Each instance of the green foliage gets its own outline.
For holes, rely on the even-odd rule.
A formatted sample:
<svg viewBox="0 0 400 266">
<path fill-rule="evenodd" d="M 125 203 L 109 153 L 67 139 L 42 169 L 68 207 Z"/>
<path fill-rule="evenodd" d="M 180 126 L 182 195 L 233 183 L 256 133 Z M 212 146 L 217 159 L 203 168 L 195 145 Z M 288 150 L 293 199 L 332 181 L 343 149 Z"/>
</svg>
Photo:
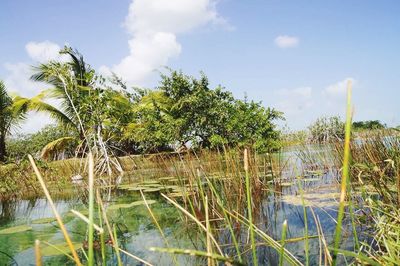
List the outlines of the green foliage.
<svg viewBox="0 0 400 266">
<path fill-rule="evenodd" d="M 6 143 L 8 154 L 9 161 L 19 161 L 25 158 L 26 154 L 38 155 L 42 152 L 43 148 L 48 144 L 65 136 L 74 136 L 74 132 L 70 130 L 66 130 L 64 127 L 55 125 L 50 125 L 45 127 L 38 132 L 33 134 L 20 134 L 9 139 Z M 73 156 L 77 144 L 76 141 L 70 143 L 63 147 L 62 151 L 59 155 L 64 158 Z"/>
<path fill-rule="evenodd" d="M 282 114 L 273 109 L 262 107 L 260 103 L 252 102 L 235 99 L 231 93 L 226 91 L 220 86 L 214 89 L 210 89 L 207 77 L 202 73 L 199 79 L 185 75 L 181 72 L 171 70 L 170 75 L 162 75 L 160 84 L 156 91 L 146 91 L 134 108 L 136 121 L 128 124 L 125 133 L 126 138 L 139 142 L 143 150 L 158 150 L 175 145 L 179 147 L 190 145 L 194 147 L 212 148 L 224 145 L 229 146 L 248 146 L 263 151 L 276 148 L 278 144 L 277 140 L 279 135 L 273 123 L 276 119 L 282 118 Z"/>
<path fill-rule="evenodd" d="M 13 127 L 17 126 L 19 122 L 24 119 L 25 110 L 22 110 L 16 107 L 16 99 L 24 99 L 19 97 L 13 98 L 9 95 L 3 82 L 0 79 L 0 162 L 4 162 L 7 156 L 6 143 L 6 137 L 10 134 Z"/>
<path fill-rule="evenodd" d="M 313 123 L 308 127 L 310 134 L 310 142 L 320 143 L 331 142 L 344 139 L 344 135 L 345 133 L 344 128 L 344 124 L 339 117 L 336 116 L 328 118 L 326 117 L 319 118 Z"/>
<path fill-rule="evenodd" d="M 42 155 L 55 158 L 55 154 L 60 153 L 64 147 L 71 148 L 69 142 L 82 149 L 89 147 L 96 149 L 112 150 L 114 155 L 118 155 L 141 152 L 153 152 L 192 147 L 214 148 L 223 146 L 237 146 L 253 148 L 259 151 L 269 151 L 279 147 L 279 134 L 273 121 L 282 118 L 282 113 L 270 108 L 265 108 L 258 102 L 235 99 L 232 94 L 220 86 L 212 90 L 206 76 L 202 73 L 199 79 L 188 76 L 179 71 L 171 71 L 167 74 L 162 74 L 159 86 L 154 90 L 135 88 L 131 92 L 119 78 L 114 75 L 110 82 L 100 76 L 84 61 L 83 56 L 77 51 L 66 46 L 60 53 L 68 55 L 71 61 L 65 62 L 51 61 L 36 67 L 32 80 L 48 83 L 52 87 L 30 99 L 16 97 L 15 109 L 22 113 L 29 111 L 45 112 L 49 114 L 63 127 L 65 135 L 58 134 L 57 138 L 43 137 L 47 142 L 35 139 L 14 142 L 10 142 L 10 147 L 13 151 L 12 157 L 21 158 L 20 150 L 36 153 L 45 147 Z M 57 107 L 47 103 L 46 99 L 55 99 L 61 104 Z M 29 143 L 32 147 L 22 150 L 22 145 Z M 79 153 L 86 152 L 80 149 Z"/>
<path fill-rule="evenodd" d="M 378 120 L 368 120 L 366 121 L 361 121 L 353 122 L 352 126 L 354 130 L 371 130 L 382 129 L 386 128 L 386 125 L 382 123 Z"/>
</svg>

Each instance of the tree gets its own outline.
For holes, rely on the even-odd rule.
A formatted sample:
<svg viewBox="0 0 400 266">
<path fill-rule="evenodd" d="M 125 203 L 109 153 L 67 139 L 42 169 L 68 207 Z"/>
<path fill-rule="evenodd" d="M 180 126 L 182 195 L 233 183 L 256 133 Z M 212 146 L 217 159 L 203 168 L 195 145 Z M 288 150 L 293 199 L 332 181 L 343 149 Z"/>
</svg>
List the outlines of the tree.
<svg viewBox="0 0 400 266">
<path fill-rule="evenodd" d="M 359 121 L 353 122 L 353 125 L 352 125 L 355 130 L 369 130 L 382 129 L 386 128 L 386 125 L 382 123 L 378 120 L 369 120 L 365 121 Z"/>
<path fill-rule="evenodd" d="M 337 140 L 344 140 L 345 129 L 344 131 L 345 126 L 344 122 L 337 116 L 331 117 L 325 117 L 319 118 L 313 123 L 308 127 L 310 134 L 310 141 L 313 142 L 320 143 L 329 142 Z"/>
<path fill-rule="evenodd" d="M 211 148 L 223 145 L 236 146 L 250 146 L 261 150 L 270 149 L 275 146 L 279 135 L 273 121 L 282 118 L 281 113 L 273 109 L 262 107 L 260 103 L 250 102 L 235 99 L 232 94 L 220 86 L 211 89 L 207 78 L 203 73 L 197 78 L 185 75 L 180 71 L 171 71 L 166 75 L 161 75 L 160 85 L 154 90 L 135 88 L 130 92 L 124 83 L 114 75 L 111 84 L 95 73 L 76 50 L 66 47 L 60 52 L 69 55 L 70 61 L 65 63 L 53 61 L 38 66 L 32 80 L 49 83 L 52 87 L 31 99 L 19 102 L 19 109 L 24 110 L 44 111 L 48 113 L 67 129 L 73 129 L 77 134 L 82 147 L 90 147 L 106 155 L 108 147 L 116 155 L 126 152 L 156 152 L 186 146 Z M 65 146 L 66 142 L 74 140 L 69 136 L 65 136 L 51 142 L 44 149 L 44 154 L 50 154 L 52 149 Z M 44 102 L 48 97 L 60 101 L 60 108 Z"/>
<path fill-rule="evenodd" d="M 260 103 L 251 102 L 235 99 L 231 92 L 227 92 L 220 86 L 214 89 L 210 89 L 207 77 L 202 72 L 199 79 L 185 75 L 181 72 L 175 71 L 170 71 L 170 75 L 162 75 L 161 84 L 157 89 L 162 92 L 164 96 L 168 98 L 171 105 L 166 108 L 166 112 L 171 118 L 173 125 L 175 140 L 182 145 L 189 143 L 193 146 L 209 148 L 223 145 L 236 146 L 249 146 L 261 150 L 266 150 L 271 148 L 277 144 L 278 133 L 273 122 L 277 119 L 283 118 L 281 113 L 273 109 L 262 107 Z"/>
<path fill-rule="evenodd" d="M 226 142 L 232 146 L 234 145 L 251 147 L 261 152 L 268 152 L 276 149 L 280 147 L 279 137 L 279 133 L 276 129 L 274 122 L 279 119 L 283 119 L 283 113 L 271 108 L 265 108 L 259 103 L 252 101 L 248 102 L 245 98 L 246 101 L 236 100 L 227 126 L 227 133 L 225 136 Z"/>
<path fill-rule="evenodd" d="M 63 126 L 57 125 L 48 125 L 40 130 L 39 132 L 31 134 L 18 134 L 9 138 L 6 143 L 9 159 L 15 161 L 19 161 L 25 158 L 26 154 L 38 155 L 42 155 L 42 157 L 48 157 L 59 156 L 59 158 L 66 158 L 73 157 L 77 143 L 72 141 L 63 143 L 56 140 L 59 140 L 66 136 L 69 136 L 77 141 L 76 135 L 75 137 L 74 134 L 71 130 L 67 131 Z M 43 149 L 47 144 L 52 143 L 57 146 L 50 150 Z"/>
<path fill-rule="evenodd" d="M 175 140 L 175 122 L 170 113 L 172 103 L 168 97 L 166 97 L 164 93 L 160 91 L 146 91 L 138 102 L 132 106 L 133 116 L 133 120 L 126 125 L 124 134 L 124 138 L 136 143 L 137 151 L 150 152 L 158 152 L 173 149 L 172 145 Z"/>
<path fill-rule="evenodd" d="M 59 53 L 69 55 L 71 60 L 67 63 L 52 61 L 35 67 L 35 73 L 30 79 L 37 81 L 44 82 L 52 86 L 50 89 L 41 93 L 38 99 L 45 98 L 52 98 L 60 101 L 60 108 L 39 101 L 34 104 L 26 105 L 29 110 L 43 111 L 49 113 L 55 120 L 66 127 L 75 129 L 78 133 L 81 141 L 85 140 L 85 131 L 89 129 L 93 125 L 94 115 L 96 111 L 98 96 L 101 91 L 95 88 L 96 77 L 93 69 L 84 61 L 83 57 L 79 52 L 68 47 L 64 47 Z"/>
<path fill-rule="evenodd" d="M 0 162 L 5 162 L 7 154 L 6 145 L 6 138 L 10 133 L 13 127 L 17 126 L 24 118 L 24 112 L 15 107 L 16 99 L 11 97 L 8 93 L 4 84 L 0 79 Z M 23 98 L 18 97 L 17 101 L 18 100 Z"/>
</svg>

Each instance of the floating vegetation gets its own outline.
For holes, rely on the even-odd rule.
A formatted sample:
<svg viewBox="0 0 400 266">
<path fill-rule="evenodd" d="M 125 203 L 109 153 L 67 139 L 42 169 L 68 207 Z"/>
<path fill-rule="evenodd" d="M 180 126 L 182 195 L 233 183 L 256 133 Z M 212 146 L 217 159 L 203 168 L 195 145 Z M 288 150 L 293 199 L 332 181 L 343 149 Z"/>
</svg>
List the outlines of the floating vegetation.
<svg viewBox="0 0 400 266">
<path fill-rule="evenodd" d="M 143 186 L 138 186 L 136 187 L 131 187 L 127 188 L 127 190 L 132 191 L 137 191 L 144 190 L 147 188 Z"/>
<path fill-rule="evenodd" d="M 141 185 L 145 185 L 158 184 L 156 185 L 160 184 L 159 181 L 153 180 L 147 180 L 149 181 L 145 181 L 141 183 Z"/>
<path fill-rule="evenodd" d="M 158 192 L 162 189 L 158 188 L 146 188 L 148 189 L 144 189 L 143 192 L 149 193 L 154 192 Z"/>
<path fill-rule="evenodd" d="M 145 205 L 145 201 L 134 201 L 136 202 L 128 203 L 116 204 L 108 206 L 107 210 L 116 210 L 125 208 L 129 208 L 137 206 Z M 152 200 L 146 200 L 147 204 L 150 205 L 155 203 L 158 201 Z"/>
<path fill-rule="evenodd" d="M 60 244 L 51 245 L 50 247 L 50 245 L 41 249 L 41 254 L 44 256 L 54 256 L 66 254 L 70 254 L 71 252 L 71 251 L 67 243 L 58 243 Z M 76 250 L 80 249 L 83 245 L 82 243 L 73 243 L 73 246 L 75 249 Z"/>
<path fill-rule="evenodd" d="M 304 199 L 304 205 L 306 206 L 310 206 L 322 208 L 331 207 L 337 207 L 338 202 L 337 199 L 339 198 L 339 194 L 340 193 L 336 192 L 318 193 L 320 192 L 316 193 L 307 193 L 303 194 L 303 199 L 302 199 L 300 195 L 284 195 L 281 200 L 285 203 L 298 206 L 303 206 L 303 201 Z"/>
<path fill-rule="evenodd" d="M 31 221 L 32 224 L 44 224 L 51 223 L 56 221 L 56 218 L 52 217 L 48 217 L 46 218 L 36 219 Z"/>
<path fill-rule="evenodd" d="M 177 198 L 190 196 L 194 194 L 194 192 L 184 191 L 178 191 L 180 192 L 176 191 L 178 192 L 173 192 L 168 194 L 169 197 L 173 198 Z"/>
<path fill-rule="evenodd" d="M 32 227 L 27 225 L 20 225 L 18 226 L 12 227 L 0 230 L 0 235 L 9 234 L 11 234 L 23 232 L 27 231 L 32 230 Z"/>
</svg>

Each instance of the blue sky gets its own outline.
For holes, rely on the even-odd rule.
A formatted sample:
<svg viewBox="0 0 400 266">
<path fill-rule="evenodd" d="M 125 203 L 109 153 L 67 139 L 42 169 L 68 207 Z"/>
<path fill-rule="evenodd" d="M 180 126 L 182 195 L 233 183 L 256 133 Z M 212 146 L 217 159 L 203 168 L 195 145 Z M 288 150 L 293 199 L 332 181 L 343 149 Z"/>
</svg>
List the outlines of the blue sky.
<svg viewBox="0 0 400 266">
<path fill-rule="evenodd" d="M 30 67 L 38 62 L 57 58 L 57 49 L 67 43 L 80 51 L 91 65 L 102 73 L 116 72 L 133 85 L 153 87 L 157 84 L 158 76 L 156 71 L 166 65 L 195 76 L 202 70 L 207 74 L 213 87 L 220 84 L 241 98 L 246 94 L 252 99 L 285 112 L 287 119 L 285 123 L 292 129 L 305 128 L 310 122 L 323 115 L 343 115 L 346 80 L 351 79 L 354 85 L 354 120 L 379 119 L 390 125 L 400 125 L 399 109 L 397 102 L 400 97 L 400 58 L 398 50 L 400 46 L 400 2 L 363 0 L 341 1 L 281 1 L 187 0 L 49 1 L 1 0 L 0 5 L 0 75 L 10 90 L 26 96 L 34 96 L 44 85 L 29 82 Z M 34 115 L 23 127 L 23 131 L 33 132 L 50 121 L 42 115 Z"/>
</svg>

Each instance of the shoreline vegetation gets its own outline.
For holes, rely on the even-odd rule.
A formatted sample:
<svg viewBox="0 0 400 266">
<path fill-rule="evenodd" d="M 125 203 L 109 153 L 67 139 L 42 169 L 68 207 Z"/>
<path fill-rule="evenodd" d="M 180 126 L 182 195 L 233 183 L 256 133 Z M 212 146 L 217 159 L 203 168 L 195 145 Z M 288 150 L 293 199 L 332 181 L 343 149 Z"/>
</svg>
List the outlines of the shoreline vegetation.
<svg viewBox="0 0 400 266">
<path fill-rule="evenodd" d="M 204 74 L 198 79 L 173 70 L 161 75 L 160 85 L 154 90 L 127 87 L 119 77 L 105 78 L 96 74 L 76 50 L 66 47 L 60 52 L 70 57 L 69 63 L 53 61 L 38 66 L 32 79 L 53 86 L 32 98 L 10 97 L 2 83 L 0 87 L 0 161 L 9 163 L 0 166 L 2 209 L 7 201 L 44 195 L 54 216 L 35 223 L 52 224 L 65 241 L 55 244 L 44 237 L 32 242 L 32 261 L 41 266 L 50 257 L 58 255 L 61 261 L 78 265 L 125 265 L 129 258 L 143 265 L 155 265 L 159 263 L 135 254 L 123 240 L 132 233 L 124 229 L 134 218 L 116 222 L 126 209 L 140 208 L 162 241 L 162 246 L 146 246 L 147 251 L 166 254 L 171 264 L 179 265 L 188 256 L 191 263 L 206 265 L 347 265 L 396 265 L 400 260 L 400 141 L 398 129 L 389 129 L 379 121 L 351 121 L 351 84 L 349 84 L 346 122 L 337 117 L 320 118 L 304 132 L 286 133 L 277 129 L 276 121 L 284 118 L 282 113 L 253 101 L 237 99 L 222 87 L 211 89 Z M 57 125 L 46 128 L 34 135 L 10 139 L 11 130 L 26 118 L 26 114 L 31 111 L 48 113 L 57 121 Z M 191 245 L 183 246 L 171 241 L 171 230 L 162 221 L 166 216 L 154 211 L 158 203 L 163 209 L 172 208 L 177 223 L 190 239 Z M 69 188 L 85 207 L 79 210 L 71 209 L 69 218 L 58 210 L 54 200 L 59 192 L 66 193 Z M 34 230 L 34 223 L 11 226 L 0 224 L 0 238 Z M 85 229 L 78 242 L 74 237 L 68 224 L 71 219 L 79 220 Z M 277 212 L 285 208 L 296 208 L 295 216 L 278 217 Z M 60 107 L 47 104 L 48 99 L 59 99 Z M 293 224 L 294 217 L 300 218 L 301 223 Z M 118 201 L 124 196 L 129 202 Z"/>
</svg>

